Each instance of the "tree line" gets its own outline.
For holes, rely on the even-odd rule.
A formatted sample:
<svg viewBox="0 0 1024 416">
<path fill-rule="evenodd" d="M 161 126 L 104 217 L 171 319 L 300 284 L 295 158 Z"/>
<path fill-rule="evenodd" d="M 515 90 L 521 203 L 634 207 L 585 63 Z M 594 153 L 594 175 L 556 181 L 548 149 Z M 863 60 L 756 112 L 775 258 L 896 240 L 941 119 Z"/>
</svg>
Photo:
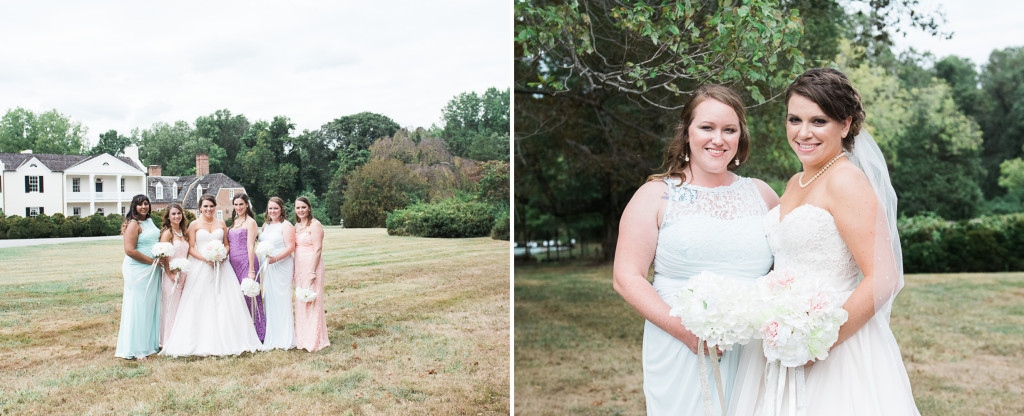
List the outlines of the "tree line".
<svg viewBox="0 0 1024 416">
<path fill-rule="evenodd" d="M 225 109 L 199 117 L 192 124 L 186 121 L 158 122 L 147 128 L 132 130 L 127 136 L 112 129 L 102 134 L 95 146 L 87 147 L 86 127 L 55 110 L 38 115 L 21 107 L 9 110 L 0 120 L 0 152 L 17 152 L 28 149 L 41 153 L 121 155 L 126 147 L 137 144 L 141 161 L 146 165 L 162 165 L 162 175 L 179 176 L 195 174 L 195 154 L 209 154 L 210 172 L 221 172 L 242 184 L 251 196 L 255 211 L 261 212 L 268 197 L 276 195 L 290 201 L 299 196 L 309 196 L 317 209 L 322 206 L 324 223 L 337 224 L 343 219 L 348 227 L 384 227 L 388 213 L 414 204 L 439 202 L 450 198 L 479 199 L 479 182 L 492 171 L 488 166 L 504 164 L 508 182 L 510 91 L 491 88 L 481 94 L 466 92 L 453 97 L 441 111 L 443 126 L 404 128 L 385 115 L 368 112 L 342 116 L 324 124 L 318 129 L 295 133 L 295 124 L 286 116 L 254 121 Z M 501 210 L 500 199 L 489 198 L 486 202 L 498 214 Z M 509 195 L 505 184 L 504 210 L 507 219 Z"/>
<path fill-rule="evenodd" d="M 547 240 L 558 235 L 602 243 L 604 258 L 613 257 L 619 217 L 630 197 L 648 175 L 657 170 L 690 91 L 703 82 L 724 83 L 746 96 L 752 153 L 737 173 L 764 179 L 781 194 L 787 181 L 801 166 L 787 144 L 784 121 L 785 105 L 779 96 L 795 76 L 812 67 L 835 66 L 848 75 L 861 94 L 867 113 L 866 127 L 883 149 L 900 202 L 899 213 L 902 218 L 923 216 L 954 220 L 1024 211 L 1024 87 L 1024 49 L 1017 47 L 993 51 L 988 62 L 977 64 L 956 56 L 940 57 L 912 50 L 896 54 L 892 40 L 902 30 L 897 21 L 911 22 L 910 27 L 940 37 L 951 36 L 942 30 L 942 13 L 922 13 L 916 0 L 882 1 L 827 1 L 745 2 L 739 6 L 709 1 L 613 1 L 591 0 L 569 3 L 527 0 L 515 5 L 515 207 L 516 241 Z"/>
</svg>

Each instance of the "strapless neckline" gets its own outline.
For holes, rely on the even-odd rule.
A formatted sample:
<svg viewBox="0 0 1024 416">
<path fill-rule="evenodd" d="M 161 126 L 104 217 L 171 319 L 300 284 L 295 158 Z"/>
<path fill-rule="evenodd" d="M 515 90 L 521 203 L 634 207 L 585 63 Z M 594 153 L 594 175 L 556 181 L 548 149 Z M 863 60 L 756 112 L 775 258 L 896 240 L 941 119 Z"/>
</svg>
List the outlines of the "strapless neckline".
<svg viewBox="0 0 1024 416">
<path fill-rule="evenodd" d="M 778 223 L 782 223 L 791 216 L 797 211 L 803 208 L 812 208 L 818 211 L 822 212 L 826 214 L 830 217 L 832 217 L 831 213 L 827 210 L 823 208 L 817 206 L 810 203 L 804 203 L 799 205 L 791 210 L 784 216 L 782 215 L 781 210 L 781 204 L 775 206 L 772 210 L 776 212 L 776 216 L 778 219 Z"/>
</svg>

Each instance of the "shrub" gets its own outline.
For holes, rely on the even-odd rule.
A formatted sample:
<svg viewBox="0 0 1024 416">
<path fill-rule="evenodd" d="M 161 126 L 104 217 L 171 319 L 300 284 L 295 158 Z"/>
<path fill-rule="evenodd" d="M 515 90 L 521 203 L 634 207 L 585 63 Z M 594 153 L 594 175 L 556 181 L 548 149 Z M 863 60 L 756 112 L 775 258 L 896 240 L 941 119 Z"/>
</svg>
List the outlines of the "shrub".
<svg viewBox="0 0 1024 416">
<path fill-rule="evenodd" d="M 510 241 L 510 219 L 507 211 L 502 211 L 495 219 L 494 225 L 491 230 L 491 239 Z"/>
<path fill-rule="evenodd" d="M 439 203 L 429 204 L 417 204 L 407 208 L 395 211 L 388 215 L 386 223 L 389 235 L 409 235 L 425 237 L 437 237 L 454 238 L 487 236 L 494 225 L 494 219 L 489 205 L 478 202 L 465 202 L 453 197 Z"/>
</svg>

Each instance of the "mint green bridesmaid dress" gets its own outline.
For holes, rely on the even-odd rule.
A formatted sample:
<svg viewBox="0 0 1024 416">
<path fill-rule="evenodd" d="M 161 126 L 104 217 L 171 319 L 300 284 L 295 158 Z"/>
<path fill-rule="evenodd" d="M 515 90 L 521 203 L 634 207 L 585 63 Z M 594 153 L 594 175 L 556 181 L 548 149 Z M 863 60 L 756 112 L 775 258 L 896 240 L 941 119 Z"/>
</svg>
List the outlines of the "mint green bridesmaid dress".
<svg viewBox="0 0 1024 416">
<path fill-rule="evenodd" d="M 122 265 L 124 284 L 120 326 L 115 356 L 128 359 L 145 357 L 156 352 L 159 346 L 160 325 L 161 269 L 137 261 L 126 255 Z M 138 237 L 136 249 L 147 256 L 152 256 L 152 246 L 159 241 L 160 232 L 149 218 L 139 223 L 142 230 Z"/>
</svg>

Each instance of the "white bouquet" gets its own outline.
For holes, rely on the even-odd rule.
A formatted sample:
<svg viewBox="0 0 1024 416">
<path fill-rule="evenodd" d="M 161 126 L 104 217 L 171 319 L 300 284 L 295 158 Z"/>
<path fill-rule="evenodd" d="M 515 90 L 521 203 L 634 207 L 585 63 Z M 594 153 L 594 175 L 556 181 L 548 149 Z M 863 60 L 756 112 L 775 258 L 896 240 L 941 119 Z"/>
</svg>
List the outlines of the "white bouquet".
<svg viewBox="0 0 1024 416">
<path fill-rule="evenodd" d="M 274 249 L 273 244 L 268 241 L 262 241 L 255 245 L 255 254 L 260 257 L 264 257 L 269 256 L 273 253 Z"/>
<path fill-rule="evenodd" d="M 295 298 L 301 302 L 310 303 L 314 301 L 317 297 L 317 293 L 310 288 L 295 287 Z"/>
<path fill-rule="evenodd" d="M 225 260 L 227 256 L 227 250 L 221 241 L 212 241 L 204 245 L 200 250 L 200 252 L 206 261 L 217 262 Z"/>
<path fill-rule="evenodd" d="M 172 259 L 169 264 L 171 271 L 177 271 L 180 273 L 187 273 L 189 269 L 190 265 L 189 261 L 184 258 L 178 258 L 176 259 Z"/>
<path fill-rule="evenodd" d="M 159 242 L 154 244 L 151 251 L 153 256 L 157 258 L 162 257 L 166 257 L 173 256 L 175 251 L 172 243 L 166 242 Z"/>
<path fill-rule="evenodd" d="M 761 313 L 760 335 L 765 356 L 769 362 L 778 361 L 785 367 L 794 367 L 801 366 L 812 360 L 820 360 L 827 357 L 829 349 L 837 340 L 840 326 L 848 320 L 848 314 L 842 307 L 843 302 L 839 294 L 826 292 L 817 287 L 813 279 L 797 279 L 791 273 L 784 271 L 773 271 L 758 279 L 758 289 L 765 306 Z"/>
<path fill-rule="evenodd" d="M 261 289 L 260 284 L 251 278 L 244 278 L 240 283 L 241 290 L 244 295 L 251 298 L 256 296 L 260 294 Z"/>
<path fill-rule="evenodd" d="M 679 317 L 683 325 L 691 332 L 706 343 L 710 347 L 717 347 L 724 351 L 731 350 L 735 344 L 746 344 L 758 336 L 758 326 L 757 315 L 751 300 L 755 294 L 753 285 L 730 278 L 705 271 L 690 278 L 679 293 L 670 312 L 670 316 Z"/>
</svg>

